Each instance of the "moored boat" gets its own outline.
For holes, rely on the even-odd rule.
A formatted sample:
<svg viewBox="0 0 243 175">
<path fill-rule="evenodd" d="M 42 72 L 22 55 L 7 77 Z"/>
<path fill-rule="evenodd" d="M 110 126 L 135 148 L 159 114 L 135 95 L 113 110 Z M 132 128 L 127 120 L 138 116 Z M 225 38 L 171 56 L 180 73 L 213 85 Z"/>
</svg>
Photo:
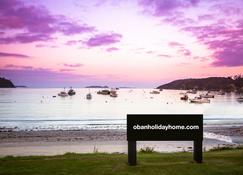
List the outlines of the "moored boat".
<svg viewBox="0 0 243 175">
<path fill-rule="evenodd" d="M 117 96 L 117 91 L 115 89 L 111 89 L 110 92 L 110 97 L 117 97 L 118 95 Z"/>
<path fill-rule="evenodd" d="M 71 96 L 76 94 L 76 93 L 71 87 L 69 91 L 68 90 L 68 95 L 70 95 Z"/>
<path fill-rule="evenodd" d="M 197 92 L 198 91 L 194 89 L 192 90 L 188 90 L 186 93 L 196 94 Z"/>
<path fill-rule="evenodd" d="M 88 100 L 91 100 L 92 98 L 91 92 L 90 94 L 89 92 L 86 96 L 87 101 Z"/>
<path fill-rule="evenodd" d="M 243 102 L 243 97 L 238 97 L 237 100 L 239 102 Z"/>
<path fill-rule="evenodd" d="M 68 96 L 68 92 L 67 94 L 65 90 L 61 91 L 59 94 L 58 92 L 58 96 L 63 97 L 67 97 Z"/>
<path fill-rule="evenodd" d="M 208 94 L 201 94 L 200 97 L 203 98 L 214 98 L 214 95 L 212 94 L 206 93 Z"/>
<path fill-rule="evenodd" d="M 151 94 L 160 94 L 160 92 L 155 90 L 154 90 L 149 93 Z"/>
<path fill-rule="evenodd" d="M 200 104 L 205 103 L 210 103 L 210 100 L 206 98 L 196 97 L 194 99 L 190 99 L 190 103 L 196 103 Z"/>
<path fill-rule="evenodd" d="M 221 91 L 220 91 L 216 94 L 219 95 L 225 95 L 225 92 Z"/>
<path fill-rule="evenodd" d="M 117 97 L 118 96 L 117 93 L 110 93 L 110 97 Z"/>
<path fill-rule="evenodd" d="M 185 95 L 180 98 L 182 100 L 188 100 L 188 95 L 184 94 Z"/>
<path fill-rule="evenodd" d="M 97 94 L 104 95 L 110 95 L 110 91 L 108 90 L 101 90 L 97 92 Z"/>
</svg>

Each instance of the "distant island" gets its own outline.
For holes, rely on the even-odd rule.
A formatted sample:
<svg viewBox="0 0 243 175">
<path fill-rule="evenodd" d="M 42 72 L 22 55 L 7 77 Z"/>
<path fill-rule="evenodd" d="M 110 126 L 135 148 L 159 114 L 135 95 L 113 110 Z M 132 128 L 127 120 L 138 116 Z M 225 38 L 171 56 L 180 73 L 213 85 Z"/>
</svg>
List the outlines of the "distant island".
<svg viewBox="0 0 243 175">
<path fill-rule="evenodd" d="M 9 80 L 4 78 L 1 78 L 0 76 L 0 88 L 15 88 L 14 84 Z"/>
<path fill-rule="evenodd" d="M 238 92 L 243 92 L 243 76 L 239 75 L 237 75 L 233 77 L 212 77 L 196 79 L 186 79 L 176 80 L 171 82 L 167 84 L 162 85 L 157 87 L 157 89 L 167 89 L 186 90 L 192 89 L 201 90 L 206 90 L 231 92 L 237 91 Z"/>
<path fill-rule="evenodd" d="M 99 86 L 96 85 L 92 86 L 87 86 L 84 88 L 110 88 L 107 86 Z"/>
<path fill-rule="evenodd" d="M 27 88 L 27 86 L 21 85 L 15 85 L 16 88 Z"/>
</svg>

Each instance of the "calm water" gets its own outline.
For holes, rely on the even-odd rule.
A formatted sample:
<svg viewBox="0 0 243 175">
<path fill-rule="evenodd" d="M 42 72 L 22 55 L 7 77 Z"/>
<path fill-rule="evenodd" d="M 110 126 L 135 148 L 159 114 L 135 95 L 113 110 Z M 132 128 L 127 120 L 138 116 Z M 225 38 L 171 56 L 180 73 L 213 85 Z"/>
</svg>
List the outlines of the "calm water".
<svg viewBox="0 0 243 175">
<path fill-rule="evenodd" d="M 222 96 L 217 96 L 213 99 L 211 99 L 211 104 L 192 104 L 188 102 L 181 101 L 179 93 L 184 91 L 170 90 L 163 90 L 159 95 L 153 95 L 149 93 L 152 89 L 122 89 L 118 90 L 118 98 L 113 98 L 109 96 L 97 95 L 96 92 L 100 89 L 75 89 L 76 95 L 64 98 L 56 95 L 63 89 L 55 89 L 51 88 L 41 89 L 18 88 L 14 89 L 0 89 L 0 128 L 15 128 L 15 130 L 23 130 L 60 129 L 118 129 L 125 128 L 126 120 L 126 114 L 148 113 L 157 114 L 171 114 L 176 113 L 180 114 L 195 113 L 204 113 L 205 124 L 228 125 L 243 125 L 243 103 L 239 103 L 236 99 L 237 95 L 233 94 L 229 94 Z M 92 100 L 86 100 L 86 94 L 90 91 L 93 97 Z M 189 98 L 193 98 L 195 95 L 189 93 Z M 58 96 L 55 98 L 51 97 L 54 95 Z M 199 91 L 197 95 L 203 93 Z"/>
</svg>

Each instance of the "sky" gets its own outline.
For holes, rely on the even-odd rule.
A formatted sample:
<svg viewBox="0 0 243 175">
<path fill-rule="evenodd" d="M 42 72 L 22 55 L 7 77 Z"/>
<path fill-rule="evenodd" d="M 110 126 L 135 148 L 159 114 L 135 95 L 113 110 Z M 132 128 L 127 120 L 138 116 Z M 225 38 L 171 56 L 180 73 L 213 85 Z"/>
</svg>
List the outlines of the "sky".
<svg viewBox="0 0 243 175">
<path fill-rule="evenodd" d="M 216 76 L 230 76 L 243 73 L 243 9 L 243 0 L 112 0 L 60 0 L 56 1 L 50 0 L 0 0 L 0 76 L 12 80 L 15 85 L 25 85 L 29 87 L 84 87 L 90 85 L 107 85 L 113 87 L 127 86 L 132 87 L 155 87 L 177 79 L 192 78 L 200 78 Z"/>
</svg>

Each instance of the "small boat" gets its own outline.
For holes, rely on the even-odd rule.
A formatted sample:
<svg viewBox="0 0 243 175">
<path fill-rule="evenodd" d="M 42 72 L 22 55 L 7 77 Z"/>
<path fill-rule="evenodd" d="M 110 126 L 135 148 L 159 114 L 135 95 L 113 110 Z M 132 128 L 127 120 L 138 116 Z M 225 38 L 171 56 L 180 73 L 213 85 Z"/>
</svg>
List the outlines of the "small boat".
<svg viewBox="0 0 243 175">
<path fill-rule="evenodd" d="M 243 97 L 238 97 L 237 100 L 239 102 L 243 102 Z"/>
<path fill-rule="evenodd" d="M 68 95 L 70 95 L 71 96 L 76 94 L 76 93 L 71 87 L 69 91 L 68 90 Z"/>
<path fill-rule="evenodd" d="M 163 91 L 163 89 L 159 89 L 159 91 Z"/>
<path fill-rule="evenodd" d="M 112 88 L 110 91 L 110 93 L 116 93 L 117 92 L 116 89 Z"/>
<path fill-rule="evenodd" d="M 201 94 L 200 97 L 203 98 L 214 98 L 214 95 L 212 94 L 206 93 L 208 94 Z"/>
<path fill-rule="evenodd" d="M 192 90 L 188 90 L 186 93 L 196 94 L 198 92 L 194 89 Z"/>
<path fill-rule="evenodd" d="M 90 94 L 89 92 L 86 96 L 87 101 L 88 100 L 91 100 L 92 98 L 91 92 Z"/>
<path fill-rule="evenodd" d="M 58 92 L 58 96 L 65 97 L 69 96 L 67 95 L 69 94 L 64 91 L 66 90 L 62 91 L 59 93 Z"/>
<path fill-rule="evenodd" d="M 97 94 L 104 95 L 110 95 L 110 91 L 108 90 L 100 90 L 102 91 L 98 91 Z"/>
<path fill-rule="evenodd" d="M 194 99 L 190 99 L 191 104 L 192 103 L 196 103 L 200 104 L 205 103 L 210 103 L 210 100 L 206 98 L 196 97 Z"/>
<path fill-rule="evenodd" d="M 180 92 L 179 95 L 183 95 L 188 94 L 184 92 Z"/>
<path fill-rule="evenodd" d="M 159 91 L 153 90 L 153 91 L 149 93 L 151 94 L 160 94 L 160 92 Z"/>
<path fill-rule="evenodd" d="M 180 98 L 182 100 L 188 100 L 188 95 L 184 94 L 185 95 Z"/>
<path fill-rule="evenodd" d="M 110 97 L 117 97 L 118 96 L 116 90 L 115 89 L 111 89 L 110 92 Z"/>
<path fill-rule="evenodd" d="M 110 93 L 110 97 L 117 97 L 118 96 L 117 93 Z"/>
<path fill-rule="evenodd" d="M 219 95 L 225 95 L 225 92 L 221 91 L 220 91 L 216 94 Z"/>
</svg>

